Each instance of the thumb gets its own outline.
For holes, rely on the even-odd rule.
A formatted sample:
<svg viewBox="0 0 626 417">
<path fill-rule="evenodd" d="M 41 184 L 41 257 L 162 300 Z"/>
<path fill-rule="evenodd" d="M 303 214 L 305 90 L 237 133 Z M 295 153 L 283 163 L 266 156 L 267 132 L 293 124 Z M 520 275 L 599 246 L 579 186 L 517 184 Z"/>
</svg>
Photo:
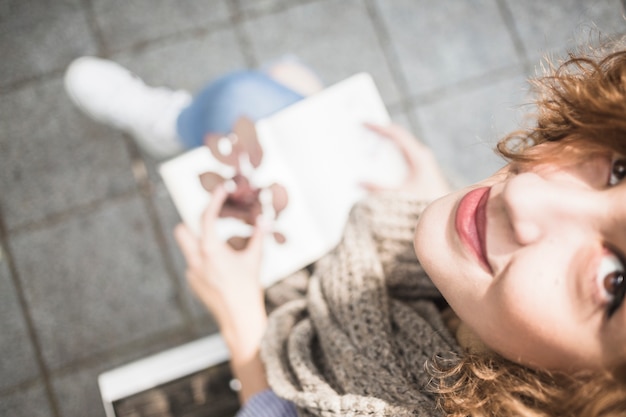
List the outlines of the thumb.
<svg viewBox="0 0 626 417">
<path fill-rule="evenodd" d="M 260 253 L 262 249 L 263 239 L 266 234 L 270 231 L 271 227 L 270 223 L 263 215 L 259 215 L 256 220 L 254 230 L 250 238 L 246 247 L 245 251 L 249 253 Z"/>
<path fill-rule="evenodd" d="M 360 182 L 359 184 L 366 192 L 371 193 L 373 194 L 383 192 L 381 191 L 389 190 L 389 187 L 384 187 L 374 183 L 370 182 Z"/>
</svg>

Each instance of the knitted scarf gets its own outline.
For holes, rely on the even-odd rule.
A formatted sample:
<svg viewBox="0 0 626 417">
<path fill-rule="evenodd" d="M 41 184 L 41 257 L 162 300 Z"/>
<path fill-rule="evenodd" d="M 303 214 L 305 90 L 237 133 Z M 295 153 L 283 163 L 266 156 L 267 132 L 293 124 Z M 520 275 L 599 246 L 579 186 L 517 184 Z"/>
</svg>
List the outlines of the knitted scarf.
<svg viewBox="0 0 626 417">
<path fill-rule="evenodd" d="M 335 249 L 315 264 L 310 275 L 303 271 L 268 290 L 267 297 L 272 302 L 285 304 L 272 312 L 261 352 L 270 385 L 277 395 L 295 403 L 301 416 L 437 416 L 436 396 L 425 389 L 431 378 L 424 365 L 438 355 L 451 359 L 460 349 L 444 323 L 436 303 L 441 301 L 440 294 L 417 262 L 412 245 L 414 225 L 426 204 L 402 196 L 386 194 L 359 203 L 351 212 L 342 241 Z"/>
</svg>

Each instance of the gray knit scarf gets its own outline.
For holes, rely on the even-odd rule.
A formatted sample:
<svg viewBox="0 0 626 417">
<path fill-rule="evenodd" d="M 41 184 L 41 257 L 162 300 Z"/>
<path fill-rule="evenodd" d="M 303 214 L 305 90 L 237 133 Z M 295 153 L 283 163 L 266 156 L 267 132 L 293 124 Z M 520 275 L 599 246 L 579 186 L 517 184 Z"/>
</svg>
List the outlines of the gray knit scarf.
<svg viewBox="0 0 626 417">
<path fill-rule="evenodd" d="M 424 365 L 438 355 L 449 358 L 460 351 L 456 341 L 445 325 L 436 304 L 442 297 L 417 262 L 412 245 L 414 225 L 425 204 L 402 196 L 386 194 L 359 203 L 352 211 L 341 243 L 330 253 L 316 263 L 310 277 L 304 270 L 267 291 L 269 302 L 283 305 L 272 312 L 261 352 L 270 385 L 277 395 L 293 402 L 302 416 L 438 416 L 436 396 L 424 389 L 431 379 Z"/>
</svg>

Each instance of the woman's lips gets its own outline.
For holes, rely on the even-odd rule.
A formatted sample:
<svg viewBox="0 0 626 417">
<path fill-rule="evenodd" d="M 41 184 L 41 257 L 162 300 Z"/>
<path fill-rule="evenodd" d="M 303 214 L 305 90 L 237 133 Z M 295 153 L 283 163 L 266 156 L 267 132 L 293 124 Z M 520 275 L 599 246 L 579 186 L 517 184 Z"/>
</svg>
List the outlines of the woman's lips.
<svg viewBox="0 0 626 417">
<path fill-rule="evenodd" d="M 460 201 L 456 212 L 455 223 L 456 230 L 462 242 L 477 258 L 480 263 L 489 273 L 493 273 L 486 256 L 486 207 L 490 192 L 490 187 L 483 187 L 469 191 Z"/>
</svg>

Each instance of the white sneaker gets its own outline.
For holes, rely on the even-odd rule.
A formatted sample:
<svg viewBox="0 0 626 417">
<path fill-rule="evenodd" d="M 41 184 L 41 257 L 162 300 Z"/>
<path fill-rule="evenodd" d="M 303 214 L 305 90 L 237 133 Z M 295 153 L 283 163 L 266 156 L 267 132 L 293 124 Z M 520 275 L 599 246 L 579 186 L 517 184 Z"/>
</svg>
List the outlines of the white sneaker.
<svg viewBox="0 0 626 417">
<path fill-rule="evenodd" d="M 82 57 L 71 63 L 65 74 L 65 86 L 67 94 L 79 109 L 95 120 L 118 128 L 133 136 L 141 148 L 153 157 L 160 159 L 172 156 L 184 150 L 176 132 L 176 123 L 178 115 L 191 102 L 191 96 L 188 92 L 181 90 L 176 91 L 165 88 L 156 88 L 145 85 L 142 80 L 121 66 L 111 61 L 94 57 Z"/>
</svg>

